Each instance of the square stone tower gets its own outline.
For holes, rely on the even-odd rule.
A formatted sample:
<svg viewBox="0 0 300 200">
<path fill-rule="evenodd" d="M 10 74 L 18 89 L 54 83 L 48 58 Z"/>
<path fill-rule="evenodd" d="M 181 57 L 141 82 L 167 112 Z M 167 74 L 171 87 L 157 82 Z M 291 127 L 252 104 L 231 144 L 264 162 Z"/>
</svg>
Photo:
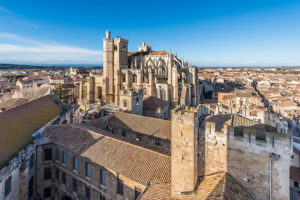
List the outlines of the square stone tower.
<svg viewBox="0 0 300 200">
<path fill-rule="evenodd" d="M 190 107 L 184 107 L 178 106 L 172 110 L 172 125 L 171 148 L 171 171 L 172 193 L 174 197 L 183 193 L 192 192 L 194 191 L 197 183 L 198 173 L 198 136 L 199 122 L 200 112 L 198 112 L 199 108 Z"/>
<path fill-rule="evenodd" d="M 106 101 L 109 103 L 113 103 L 114 96 L 114 41 L 111 37 L 110 39 L 110 31 L 106 31 L 106 38 L 103 39 L 103 72 L 105 84 L 105 91 Z"/>
<path fill-rule="evenodd" d="M 105 87 L 106 102 L 109 103 L 114 103 L 115 89 L 114 84 L 116 77 L 115 78 L 116 71 L 117 72 L 122 69 L 126 69 L 128 66 L 128 39 L 122 39 L 121 36 L 114 38 L 114 39 L 110 37 L 110 31 L 106 31 L 106 38 L 103 39 L 103 66 L 104 74 L 103 72 L 104 77 Z"/>
</svg>

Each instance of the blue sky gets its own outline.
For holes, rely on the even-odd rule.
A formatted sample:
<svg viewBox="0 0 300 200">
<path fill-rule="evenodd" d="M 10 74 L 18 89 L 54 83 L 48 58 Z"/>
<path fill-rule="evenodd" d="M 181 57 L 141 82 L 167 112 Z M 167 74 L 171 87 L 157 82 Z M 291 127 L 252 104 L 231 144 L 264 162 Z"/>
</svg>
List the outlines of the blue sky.
<svg viewBox="0 0 300 200">
<path fill-rule="evenodd" d="M 194 1 L 158 0 L 126 0 L 120 1 L 78 0 L 0 0 L 0 63 L 51 64 L 102 64 L 102 40 L 107 29 L 112 30 L 112 36 L 129 37 L 129 51 L 137 51 L 137 45 L 144 41 L 151 44 L 153 50 L 170 50 L 177 53 L 178 57 L 188 59 L 193 65 L 202 66 L 283 66 L 300 65 L 300 1 L 290 0 L 198 0 Z"/>
</svg>

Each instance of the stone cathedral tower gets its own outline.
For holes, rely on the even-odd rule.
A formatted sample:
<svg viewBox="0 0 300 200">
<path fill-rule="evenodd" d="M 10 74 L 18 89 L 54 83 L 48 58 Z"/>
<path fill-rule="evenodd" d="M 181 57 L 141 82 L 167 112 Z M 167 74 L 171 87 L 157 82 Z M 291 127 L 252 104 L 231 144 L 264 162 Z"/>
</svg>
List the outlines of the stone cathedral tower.
<svg viewBox="0 0 300 200">
<path fill-rule="evenodd" d="M 122 39 L 120 35 L 118 38 L 111 38 L 110 35 L 110 31 L 106 31 L 106 38 L 103 39 L 103 62 L 104 76 L 103 78 L 105 82 L 105 90 L 106 102 L 109 103 L 114 103 L 115 101 L 115 95 L 119 93 L 119 87 L 114 87 L 119 85 L 120 81 L 118 76 L 121 69 L 126 69 L 128 66 L 128 39 Z"/>
</svg>

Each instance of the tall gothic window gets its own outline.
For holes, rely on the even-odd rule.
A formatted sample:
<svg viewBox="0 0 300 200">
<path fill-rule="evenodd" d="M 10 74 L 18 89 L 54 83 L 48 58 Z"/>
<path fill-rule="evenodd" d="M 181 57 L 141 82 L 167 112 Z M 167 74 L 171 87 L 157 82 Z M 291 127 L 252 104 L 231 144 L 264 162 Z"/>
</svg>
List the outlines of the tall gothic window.
<svg viewBox="0 0 300 200">
<path fill-rule="evenodd" d="M 166 100 L 166 93 L 164 89 L 161 89 L 161 98 L 162 100 Z"/>
<path fill-rule="evenodd" d="M 133 82 L 133 83 L 137 83 L 137 76 L 134 74 L 132 78 Z"/>
</svg>

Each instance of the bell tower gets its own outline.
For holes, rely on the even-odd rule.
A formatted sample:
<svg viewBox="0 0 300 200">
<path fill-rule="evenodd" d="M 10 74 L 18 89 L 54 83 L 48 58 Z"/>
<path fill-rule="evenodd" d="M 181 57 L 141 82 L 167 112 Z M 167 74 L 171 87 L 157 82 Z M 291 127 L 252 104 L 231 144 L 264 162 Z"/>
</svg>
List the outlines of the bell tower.
<svg viewBox="0 0 300 200">
<path fill-rule="evenodd" d="M 118 95 L 118 91 L 117 90 L 121 87 L 115 87 L 119 84 L 121 84 L 118 77 L 117 77 L 122 69 L 124 69 L 128 68 L 128 39 L 122 39 L 121 36 L 120 36 L 116 38 L 111 38 L 110 33 L 111 32 L 107 30 L 106 32 L 106 36 L 103 40 L 103 66 L 105 86 L 106 102 L 109 103 L 113 103 L 115 102 L 115 98 L 116 92 Z"/>
<path fill-rule="evenodd" d="M 110 36 L 110 31 L 107 30 L 106 33 L 106 38 L 103 39 L 103 70 L 105 85 L 105 94 L 106 102 L 109 103 L 113 103 L 114 99 L 114 38 L 113 40 Z"/>
</svg>

